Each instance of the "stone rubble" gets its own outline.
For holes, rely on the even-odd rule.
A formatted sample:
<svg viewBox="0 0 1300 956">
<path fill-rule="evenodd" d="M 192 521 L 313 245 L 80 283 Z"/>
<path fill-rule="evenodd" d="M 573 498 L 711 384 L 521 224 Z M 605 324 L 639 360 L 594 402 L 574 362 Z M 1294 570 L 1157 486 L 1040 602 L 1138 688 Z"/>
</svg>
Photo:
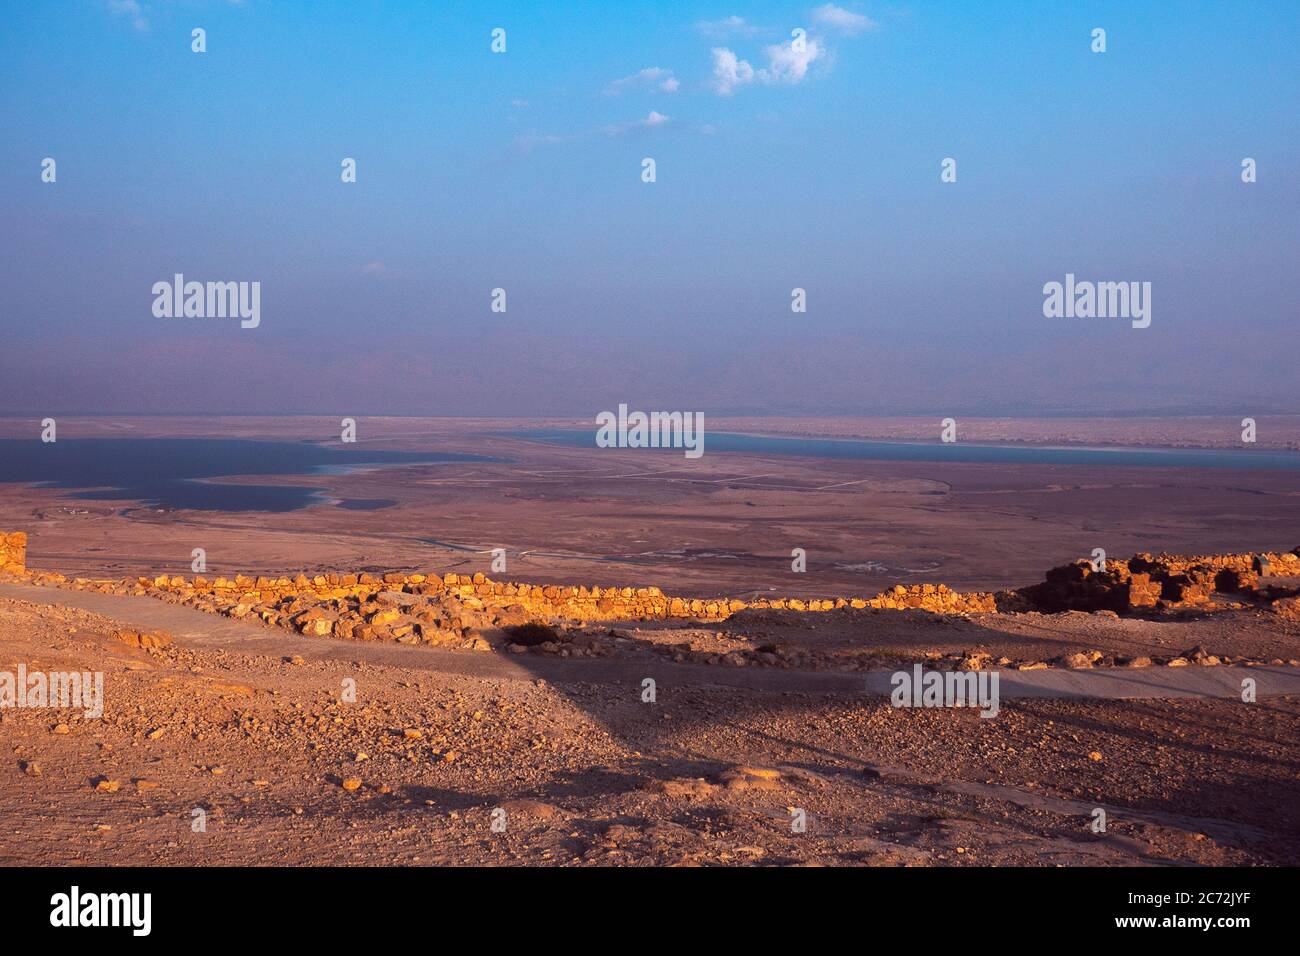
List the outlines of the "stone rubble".
<svg viewBox="0 0 1300 956">
<path fill-rule="evenodd" d="M 159 576 L 117 579 L 69 579 L 58 573 L 28 571 L 25 567 L 26 534 L 0 532 L 0 572 L 33 583 L 106 593 L 149 596 L 228 617 L 262 623 L 311 636 L 438 646 L 474 651 L 532 652 L 572 657 L 612 655 L 628 640 L 621 632 L 585 627 L 595 622 L 642 621 L 721 622 L 745 610 L 819 612 L 840 609 L 917 610 L 943 616 L 1019 612 L 1088 612 L 1106 615 L 1169 613 L 1225 607 L 1261 607 L 1293 620 L 1300 616 L 1300 588 L 1260 584 L 1261 576 L 1300 577 L 1300 551 L 1197 556 L 1138 554 L 1127 560 L 1109 560 L 1101 571 L 1084 559 L 1049 570 L 1042 583 L 1010 591 L 961 593 L 940 584 L 897 585 L 871 598 L 704 598 L 667 595 L 657 587 L 562 586 L 495 581 L 480 573 L 301 573 L 294 576 Z M 1097 653 L 1068 655 L 1050 664 L 1074 669 L 1121 663 L 1148 667 L 1150 660 L 1110 661 Z M 770 647 L 726 656 L 733 666 L 781 664 Z M 166 636 L 121 632 L 117 639 L 144 647 L 165 644 Z M 965 657 L 953 663 L 963 669 L 979 669 L 995 662 Z M 1219 663 L 1217 656 L 1188 654 L 1175 660 Z M 1023 670 L 1047 665 L 1041 661 L 1014 664 Z"/>
</svg>

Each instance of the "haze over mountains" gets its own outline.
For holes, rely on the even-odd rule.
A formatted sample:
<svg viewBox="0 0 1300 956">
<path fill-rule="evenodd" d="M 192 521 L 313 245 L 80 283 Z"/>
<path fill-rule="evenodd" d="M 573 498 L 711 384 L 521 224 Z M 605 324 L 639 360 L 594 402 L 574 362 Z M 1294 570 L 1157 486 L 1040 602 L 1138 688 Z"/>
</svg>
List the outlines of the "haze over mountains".
<svg viewBox="0 0 1300 956">
<path fill-rule="evenodd" d="M 11 413 L 592 415 L 621 401 L 648 407 L 754 414 L 1265 413 L 1297 410 L 1292 342 L 1300 284 L 1296 255 L 1300 8 L 1286 3 L 1225 17 L 1216 6 L 1147 8 L 1104 2 L 1070 17 L 1036 5 L 960 5 L 822 15 L 819 7 L 760 2 L 731 18 L 709 4 L 637 2 L 606 9 L 379 5 L 336 19 L 274 4 L 147 5 L 142 24 L 102 3 L 25 5 L 11 11 L 0 44 L 3 77 L 0 221 L 9 253 L 0 264 L 0 408 Z M 1149 329 L 1112 319 L 1045 319 L 1042 286 L 1069 273 L 1090 281 L 1151 282 L 1153 313 Z M 151 287 L 179 272 L 198 281 L 260 281 L 262 322 L 153 317 Z M 768 65 L 764 51 L 802 25 L 817 45 L 799 73 Z M 752 82 L 719 79 L 719 49 L 756 70 Z M 486 49 L 495 16 L 510 29 L 505 55 Z M 197 17 L 209 32 L 208 52 L 192 54 L 187 37 Z M 1104 21 L 1110 42 L 1104 55 L 1090 52 L 1088 31 Z M 41 182 L 41 157 L 58 159 L 58 182 Z M 508 312 L 489 311 L 492 289 L 509 291 Z M 793 288 L 807 290 L 807 313 L 791 313 Z M 343 158 L 356 159 L 356 183 L 339 181 Z M 657 160 L 657 181 L 640 181 L 644 157 Z M 940 181 L 943 159 L 956 159 L 957 181 Z M 1257 162 L 1256 182 L 1240 181 L 1244 157 Z"/>
</svg>

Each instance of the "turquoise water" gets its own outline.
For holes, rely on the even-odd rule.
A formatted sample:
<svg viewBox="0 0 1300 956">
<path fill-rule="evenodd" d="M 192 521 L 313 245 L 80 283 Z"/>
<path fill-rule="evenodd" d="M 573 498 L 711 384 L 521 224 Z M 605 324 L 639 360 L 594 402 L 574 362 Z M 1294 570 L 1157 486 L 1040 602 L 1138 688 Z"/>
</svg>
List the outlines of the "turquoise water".
<svg viewBox="0 0 1300 956">
<path fill-rule="evenodd" d="M 78 499 L 138 501 L 150 507 L 220 511 L 288 512 L 320 503 L 318 486 L 294 484 L 223 483 L 212 479 L 237 476 L 306 476 L 325 473 L 343 474 L 361 467 L 384 467 L 441 462 L 495 461 L 481 456 L 433 452 L 407 452 L 333 447 L 315 443 L 224 439 L 61 439 L 49 444 L 33 439 L 0 439 L 0 488 L 6 482 L 34 483 L 65 490 Z M 373 510 L 394 504 L 386 499 L 344 501 L 339 507 L 352 510 Z"/>
<path fill-rule="evenodd" d="M 1209 449 L 1142 447 L 1063 447 L 981 444 L 966 442 L 940 443 L 796 438 L 705 432 L 704 452 L 739 452 L 820 458 L 886 461 L 951 462 L 1179 468 L 1221 468 L 1251 470 L 1300 470 L 1300 453 L 1258 449 Z M 576 447 L 596 447 L 594 429 L 528 429 L 508 433 L 514 437 Z M 683 455 L 683 449 L 638 449 L 650 453 Z"/>
</svg>

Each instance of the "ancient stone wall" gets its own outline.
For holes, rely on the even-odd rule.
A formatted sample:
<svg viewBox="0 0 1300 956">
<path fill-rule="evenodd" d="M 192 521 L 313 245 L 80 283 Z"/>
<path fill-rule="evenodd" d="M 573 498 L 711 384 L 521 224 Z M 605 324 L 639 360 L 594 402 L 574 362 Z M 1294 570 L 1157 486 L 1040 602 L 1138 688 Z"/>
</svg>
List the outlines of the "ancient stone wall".
<svg viewBox="0 0 1300 956">
<path fill-rule="evenodd" d="M 1261 576 L 1300 577 L 1300 547 L 1293 551 L 1192 556 L 1138 554 L 1127 560 L 1106 560 L 1104 570 L 1095 569 L 1090 561 L 1082 560 L 1048 570 L 1045 582 L 1015 592 L 1029 608 L 1052 612 L 1068 610 L 1126 612 L 1165 606 L 1196 606 L 1208 603 L 1217 595 L 1254 595 Z"/>
<path fill-rule="evenodd" d="M 307 597 L 320 601 L 369 602 L 382 595 L 403 604 L 395 595 L 434 598 L 470 611 L 515 611 L 528 618 L 558 618 L 577 621 L 679 619 L 717 621 L 747 608 L 822 611 L 843 607 L 914 608 L 944 613 L 966 613 L 996 610 L 993 594 L 981 592 L 963 594 L 938 585 L 897 586 L 872 598 L 802 599 L 798 598 L 760 599 L 750 602 L 728 598 L 696 598 L 666 595 L 658 588 L 563 586 L 494 581 L 482 575 L 386 573 L 382 575 L 329 573 L 275 578 L 242 576 L 209 578 L 162 575 L 116 582 L 80 582 L 85 586 L 142 593 L 164 593 L 181 597 L 254 606 L 283 604 Z"/>
<path fill-rule="evenodd" d="M 14 532 L 8 533 L 0 532 L 0 572 L 22 574 L 25 570 L 25 564 L 27 536 L 24 532 Z"/>
<path fill-rule="evenodd" d="M 421 643 L 474 645 L 482 628 L 506 628 L 531 622 L 598 622 L 664 620 L 719 622 L 742 610 L 826 611 L 843 608 L 916 609 L 939 614 L 966 614 L 1005 611 L 1110 611 L 1129 613 L 1155 608 L 1197 607 L 1225 594 L 1232 600 L 1266 604 L 1291 596 L 1296 589 L 1259 588 L 1260 574 L 1300 577 L 1300 547 L 1293 552 L 1197 556 L 1135 554 L 1130 560 L 1109 560 L 1102 571 L 1085 560 L 1051 569 L 1042 583 L 1013 591 L 961 593 L 940 584 L 898 585 L 873 597 L 733 599 L 671 596 L 656 588 L 543 585 L 491 580 L 481 573 L 321 573 L 310 576 L 170 576 L 105 580 L 78 579 L 71 581 L 56 573 L 37 572 L 29 576 L 35 582 L 110 593 L 146 595 L 232 617 L 252 619 L 314 635 Z M 0 533 L 0 567 L 23 568 L 26 535 Z"/>
</svg>

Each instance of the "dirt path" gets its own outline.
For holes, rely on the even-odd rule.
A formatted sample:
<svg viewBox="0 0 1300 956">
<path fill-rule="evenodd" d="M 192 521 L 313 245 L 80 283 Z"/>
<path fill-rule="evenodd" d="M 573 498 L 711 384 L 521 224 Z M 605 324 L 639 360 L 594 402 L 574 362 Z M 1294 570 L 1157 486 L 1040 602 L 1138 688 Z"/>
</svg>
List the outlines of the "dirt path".
<svg viewBox="0 0 1300 956">
<path fill-rule="evenodd" d="M 6 583 L 0 585 L 0 596 L 98 613 L 146 629 L 162 629 L 170 632 L 181 646 L 199 649 L 227 649 L 271 655 L 298 655 L 307 660 L 370 663 L 481 679 L 622 684 L 649 676 L 676 686 L 719 686 L 771 693 L 889 695 L 892 670 L 852 674 L 694 665 L 642 660 L 567 660 L 529 655 L 514 657 L 482 653 L 459 653 L 440 649 L 317 638 L 217 616 L 185 606 L 168 604 L 149 597 L 103 594 Z M 1194 667 L 1125 669 L 1000 671 L 1000 698 L 1163 699 L 1186 697 L 1240 698 L 1243 677 L 1254 678 L 1258 697 L 1300 694 L 1300 668 L 1286 667 Z"/>
</svg>

